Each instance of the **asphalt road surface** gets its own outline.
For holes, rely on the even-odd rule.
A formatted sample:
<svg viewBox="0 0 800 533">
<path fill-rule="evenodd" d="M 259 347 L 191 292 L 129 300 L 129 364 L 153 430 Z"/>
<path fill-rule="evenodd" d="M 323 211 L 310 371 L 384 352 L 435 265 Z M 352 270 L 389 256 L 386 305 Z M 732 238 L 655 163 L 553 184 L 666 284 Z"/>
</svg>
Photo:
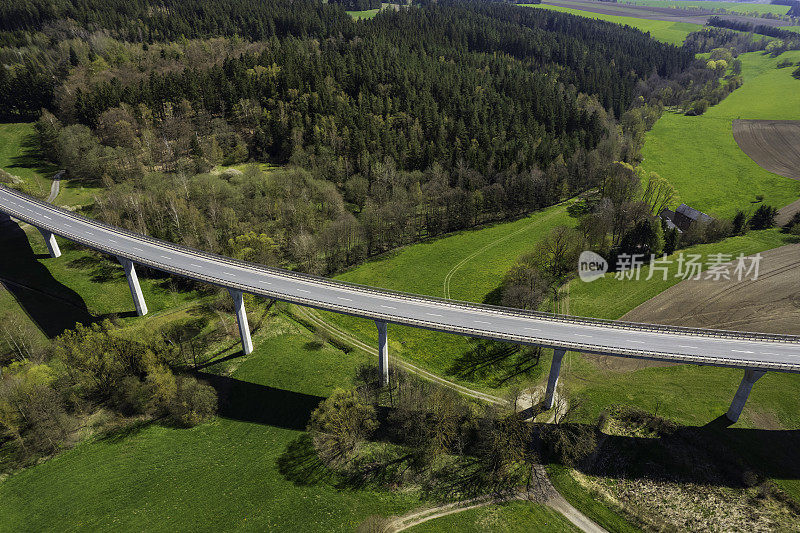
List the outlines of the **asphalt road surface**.
<svg viewBox="0 0 800 533">
<path fill-rule="evenodd" d="M 528 312 L 376 289 L 244 262 L 187 248 L 113 227 L 37 200 L 17 191 L 0 185 L 0 210 L 18 219 L 95 249 L 170 273 L 254 294 L 318 308 L 373 319 L 463 335 L 592 353 L 678 362 L 795 372 L 800 372 L 800 337 L 739 332 L 727 332 L 600 320 Z"/>
</svg>

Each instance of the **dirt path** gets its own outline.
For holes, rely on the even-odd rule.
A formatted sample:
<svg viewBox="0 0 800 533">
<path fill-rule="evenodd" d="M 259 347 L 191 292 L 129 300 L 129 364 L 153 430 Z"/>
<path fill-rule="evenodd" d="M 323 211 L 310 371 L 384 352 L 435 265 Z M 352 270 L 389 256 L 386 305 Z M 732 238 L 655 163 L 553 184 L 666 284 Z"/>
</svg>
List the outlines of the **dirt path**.
<svg viewBox="0 0 800 533">
<path fill-rule="evenodd" d="M 46 200 L 48 203 L 52 203 L 58 195 L 60 191 L 60 182 L 62 177 L 65 172 L 63 169 L 53 176 L 51 185 L 50 194 Z"/>
<path fill-rule="evenodd" d="M 534 467 L 536 479 L 541 482 L 537 495 L 527 491 L 520 491 L 514 494 L 500 497 L 488 495 L 476 497 L 468 500 L 420 509 L 392 519 L 389 525 L 389 531 L 396 532 L 402 531 L 431 520 L 485 506 L 519 500 L 525 500 L 543 503 L 554 510 L 560 513 L 584 533 L 609 533 L 574 507 L 561 496 L 550 481 L 545 469 L 541 464 Z"/>
</svg>

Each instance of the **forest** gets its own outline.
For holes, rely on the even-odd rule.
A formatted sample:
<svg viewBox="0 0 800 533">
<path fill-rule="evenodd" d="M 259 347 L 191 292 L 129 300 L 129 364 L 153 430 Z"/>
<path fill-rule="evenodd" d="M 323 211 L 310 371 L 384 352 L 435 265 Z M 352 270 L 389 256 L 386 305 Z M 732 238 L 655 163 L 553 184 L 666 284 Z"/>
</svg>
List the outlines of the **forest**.
<svg viewBox="0 0 800 533">
<path fill-rule="evenodd" d="M 8 96 L 4 120 L 36 120 L 42 153 L 68 171 L 70 179 L 105 185 L 90 214 L 137 231 L 219 253 L 321 273 L 333 272 L 395 247 L 443 233 L 517 217 L 597 185 L 613 161 L 636 161 L 639 143 L 618 123 L 631 107 L 641 105 L 640 92 L 647 78 L 672 80 L 693 63 L 692 51 L 657 42 L 635 29 L 503 3 L 445 3 L 383 11 L 371 20 L 355 22 L 337 5 L 314 2 L 195 1 L 183 2 L 54 2 L 12 0 L 0 7 L 0 59 L 8 67 L 0 72 L 0 90 Z"/>
</svg>

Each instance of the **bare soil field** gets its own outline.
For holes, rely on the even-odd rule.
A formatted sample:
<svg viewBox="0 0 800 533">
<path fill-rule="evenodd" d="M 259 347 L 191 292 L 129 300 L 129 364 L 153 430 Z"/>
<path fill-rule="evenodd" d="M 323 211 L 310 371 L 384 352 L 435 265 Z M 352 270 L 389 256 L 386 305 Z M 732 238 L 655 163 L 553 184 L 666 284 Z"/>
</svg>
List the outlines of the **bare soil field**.
<svg viewBox="0 0 800 533">
<path fill-rule="evenodd" d="M 687 280 L 677 284 L 627 313 L 622 320 L 673 325 L 771 333 L 800 334 L 800 244 L 792 244 L 761 253 L 759 273 L 757 280 L 748 279 L 740 281 Z M 590 356 L 602 368 L 618 371 L 631 371 L 650 366 L 665 366 L 655 362 L 613 357 L 600 357 Z"/>
<path fill-rule="evenodd" d="M 733 120 L 733 135 L 738 145 L 753 161 L 766 170 L 793 179 L 800 180 L 800 121 L 782 120 Z"/>
<path fill-rule="evenodd" d="M 624 5 L 607 2 L 597 2 L 589 0 L 546 0 L 541 3 L 607 15 L 622 16 L 653 20 L 694 23 L 704 25 L 710 16 L 721 16 L 729 20 L 734 20 L 738 22 L 749 22 L 756 25 L 779 26 L 788 26 L 792 24 L 788 21 L 749 17 L 744 15 L 716 14 L 711 11 L 697 10 L 692 11 L 673 8 L 624 4 Z"/>
</svg>

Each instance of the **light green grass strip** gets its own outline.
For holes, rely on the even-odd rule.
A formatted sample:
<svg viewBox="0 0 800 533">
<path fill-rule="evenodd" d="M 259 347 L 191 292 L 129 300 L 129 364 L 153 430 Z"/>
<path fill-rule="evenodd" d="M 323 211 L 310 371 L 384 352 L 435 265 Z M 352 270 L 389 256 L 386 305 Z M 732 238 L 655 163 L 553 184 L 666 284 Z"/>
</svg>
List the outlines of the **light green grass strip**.
<svg viewBox="0 0 800 533">
<path fill-rule="evenodd" d="M 627 4 L 654 7 L 684 8 L 695 8 L 708 10 L 723 9 L 733 12 L 747 14 L 753 13 L 764 14 L 769 13 L 777 15 L 784 15 L 789 11 L 789 6 L 773 5 L 764 3 L 760 4 L 753 3 L 737 2 L 714 1 L 710 0 L 705 1 L 687 0 L 625 0 L 622 4 Z"/>
<path fill-rule="evenodd" d="M 698 24 L 667 21 L 650 20 L 625 16 L 608 15 L 544 4 L 522 4 L 528 7 L 542 8 L 615 23 L 630 26 L 645 32 L 649 32 L 652 38 L 674 45 L 681 45 L 689 33 L 700 30 L 702 26 Z"/>
</svg>

